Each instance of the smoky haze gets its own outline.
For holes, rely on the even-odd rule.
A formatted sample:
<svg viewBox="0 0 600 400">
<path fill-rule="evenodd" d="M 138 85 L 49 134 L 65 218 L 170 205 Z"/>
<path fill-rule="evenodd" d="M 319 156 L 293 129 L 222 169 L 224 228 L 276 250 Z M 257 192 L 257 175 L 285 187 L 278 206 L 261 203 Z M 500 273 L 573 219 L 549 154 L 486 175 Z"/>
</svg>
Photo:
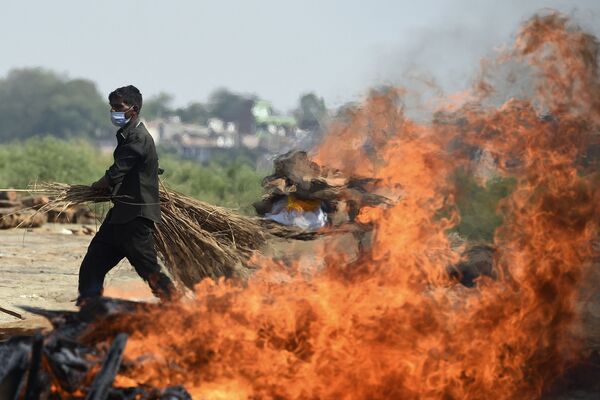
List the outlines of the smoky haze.
<svg viewBox="0 0 600 400">
<path fill-rule="evenodd" d="M 405 84 L 419 80 L 434 82 L 445 91 L 464 90 L 477 72 L 480 58 L 491 54 L 494 48 L 510 42 L 521 22 L 540 9 L 553 8 L 571 15 L 588 30 L 599 33 L 594 22 L 600 14 L 600 1 L 582 1 L 403 1 L 384 0 L 364 1 L 309 0 L 298 2 L 276 0 L 170 1 L 145 0 L 88 2 L 61 0 L 57 1 L 6 2 L 0 15 L 0 33 L 3 38 L 0 74 L 4 75 L 12 68 L 39 66 L 95 81 L 103 93 L 123 84 L 134 83 L 142 89 L 146 96 L 166 92 L 175 95 L 175 106 L 205 100 L 210 92 L 220 87 L 258 95 L 273 102 L 278 109 L 287 110 L 295 107 L 299 94 L 315 90 L 331 107 L 361 98 L 369 86 L 381 84 Z"/>
<path fill-rule="evenodd" d="M 479 74 L 481 60 L 493 56 L 500 50 L 512 44 L 521 24 L 536 13 L 556 10 L 571 16 L 574 22 L 595 35 L 600 34 L 596 21 L 600 15 L 600 1 L 534 1 L 530 0 L 497 2 L 485 1 L 455 1 L 439 4 L 438 13 L 425 27 L 409 30 L 395 41 L 379 47 L 375 53 L 382 62 L 372 67 L 372 84 L 390 84 L 412 87 L 427 86 L 449 93 L 468 89 Z"/>
</svg>

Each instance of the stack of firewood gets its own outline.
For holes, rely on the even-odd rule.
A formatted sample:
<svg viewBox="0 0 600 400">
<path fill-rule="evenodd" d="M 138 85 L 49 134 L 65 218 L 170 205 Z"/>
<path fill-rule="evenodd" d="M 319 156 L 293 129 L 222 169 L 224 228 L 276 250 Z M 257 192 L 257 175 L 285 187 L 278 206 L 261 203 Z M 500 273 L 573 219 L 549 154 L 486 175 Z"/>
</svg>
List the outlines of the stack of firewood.
<svg viewBox="0 0 600 400">
<path fill-rule="evenodd" d="M 48 210 L 43 213 L 37 211 L 49 203 L 51 199 L 46 196 L 29 196 L 21 197 L 14 191 L 0 191 L 0 229 L 7 229 L 19 227 L 24 228 L 33 228 L 42 226 L 45 222 L 56 223 L 66 223 L 93 224 L 97 219 L 95 213 L 86 206 L 82 205 L 75 205 L 65 208 L 59 207 Z"/>
</svg>

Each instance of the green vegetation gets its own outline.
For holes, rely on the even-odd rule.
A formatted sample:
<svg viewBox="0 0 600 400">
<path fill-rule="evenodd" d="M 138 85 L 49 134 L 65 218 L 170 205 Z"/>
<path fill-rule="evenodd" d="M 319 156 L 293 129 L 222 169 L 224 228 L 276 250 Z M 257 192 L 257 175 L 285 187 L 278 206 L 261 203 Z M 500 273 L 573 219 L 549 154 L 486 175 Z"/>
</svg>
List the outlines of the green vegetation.
<svg viewBox="0 0 600 400">
<path fill-rule="evenodd" d="M 16 142 L 0 145 L 0 187 L 26 188 L 30 184 L 37 181 L 54 181 L 75 184 L 90 184 L 102 176 L 112 161 L 111 154 L 102 154 L 86 140 L 63 140 L 52 137 L 33 138 L 23 142 Z M 206 165 L 201 165 L 196 162 L 182 159 L 172 154 L 163 154 L 159 152 L 161 167 L 166 169 L 162 179 L 171 188 L 196 198 L 215 204 L 239 209 L 243 212 L 252 213 L 251 203 L 259 198 L 262 192 L 260 184 L 261 174 L 255 171 L 250 162 L 242 157 L 236 160 L 217 159 Z"/>
<path fill-rule="evenodd" d="M 35 136 L 43 136 L 50 133 L 58 137 L 65 138 L 81 137 L 86 138 L 103 137 L 113 131 L 109 119 L 109 109 L 106 97 L 101 95 L 92 81 L 81 79 L 70 79 L 53 72 L 38 68 L 11 70 L 4 79 L 0 79 L 0 141 L 8 141 L 16 139 L 22 140 Z"/>
<path fill-rule="evenodd" d="M 29 139 L 23 142 L 16 142 L 0 145 L 0 186 L 5 187 L 25 188 L 36 181 L 54 181 L 75 184 L 90 184 L 99 178 L 110 164 L 110 155 L 102 155 L 90 144 L 83 139 L 63 140 L 52 137 L 41 138 Z"/>
<path fill-rule="evenodd" d="M 501 224 L 503 220 L 501 215 L 496 211 L 500 200 L 508 196 L 514 188 L 516 182 L 511 178 L 493 178 L 487 181 L 485 185 L 481 185 L 472 175 L 462 169 L 458 169 L 454 176 L 454 182 L 457 188 L 456 199 L 456 206 L 460 214 L 460 223 L 452 229 L 468 240 L 490 242 L 493 240 L 494 232 Z"/>
<path fill-rule="evenodd" d="M 256 171 L 246 159 L 228 160 L 216 160 L 206 165 L 200 165 L 196 162 L 182 159 L 173 155 L 166 155 L 161 157 L 160 164 L 165 170 L 162 181 L 171 188 L 213 204 L 236 208 L 245 213 L 253 213 L 251 204 L 259 199 L 262 194 L 261 180 L 263 176 Z"/>
</svg>

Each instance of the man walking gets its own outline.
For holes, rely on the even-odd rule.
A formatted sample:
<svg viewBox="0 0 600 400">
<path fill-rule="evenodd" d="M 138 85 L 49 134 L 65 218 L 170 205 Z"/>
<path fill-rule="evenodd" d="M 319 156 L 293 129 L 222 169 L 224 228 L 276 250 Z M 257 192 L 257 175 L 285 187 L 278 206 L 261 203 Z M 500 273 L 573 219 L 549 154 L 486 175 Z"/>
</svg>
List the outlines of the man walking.
<svg viewBox="0 0 600 400">
<path fill-rule="evenodd" d="M 139 119 L 139 114 L 142 108 L 142 95 L 136 87 L 130 85 L 114 90 L 108 97 L 111 108 L 111 122 L 119 128 L 116 135 L 118 144 L 114 152 L 114 162 L 99 180 L 92 184 L 92 188 L 102 192 L 111 192 L 114 205 L 109 211 L 99 230 L 90 244 L 79 271 L 79 295 L 77 304 L 82 305 L 90 299 L 102 295 L 105 275 L 124 258 L 127 258 L 136 271 L 149 285 L 154 294 L 164 300 L 171 299 L 175 293 L 175 288 L 169 277 L 162 272 L 157 260 L 153 234 L 155 223 L 160 223 L 159 185 L 158 176 L 159 172 L 158 159 L 153 139 Z"/>
</svg>

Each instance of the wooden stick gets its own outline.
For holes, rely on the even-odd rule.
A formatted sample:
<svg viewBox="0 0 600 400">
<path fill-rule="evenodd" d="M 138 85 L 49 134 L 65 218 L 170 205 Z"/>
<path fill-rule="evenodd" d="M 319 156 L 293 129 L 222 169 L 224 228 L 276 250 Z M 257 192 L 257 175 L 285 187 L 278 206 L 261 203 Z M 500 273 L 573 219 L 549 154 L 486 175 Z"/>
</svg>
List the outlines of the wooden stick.
<svg viewBox="0 0 600 400">
<path fill-rule="evenodd" d="M 28 367 L 29 355 L 29 349 L 25 346 L 16 345 L 11 345 L 11 352 L 5 353 L 8 357 L 4 356 L 0 365 L 0 399 L 17 399 L 22 389 Z"/>
<path fill-rule="evenodd" d="M 0 307 L 0 312 L 2 312 L 17 318 L 23 320 L 25 319 L 21 316 L 21 314 L 15 312 L 4 308 L 2 307 Z"/>
<path fill-rule="evenodd" d="M 43 391 L 40 381 L 39 374 L 41 366 L 44 341 L 42 334 L 38 331 L 35 335 L 33 340 L 27 383 L 24 400 L 39 400 L 41 392 Z"/>
<path fill-rule="evenodd" d="M 20 189 L 4 188 L 0 188 L 0 192 L 26 192 L 45 193 L 50 193 L 54 192 L 52 190 L 44 189 Z"/>
</svg>

